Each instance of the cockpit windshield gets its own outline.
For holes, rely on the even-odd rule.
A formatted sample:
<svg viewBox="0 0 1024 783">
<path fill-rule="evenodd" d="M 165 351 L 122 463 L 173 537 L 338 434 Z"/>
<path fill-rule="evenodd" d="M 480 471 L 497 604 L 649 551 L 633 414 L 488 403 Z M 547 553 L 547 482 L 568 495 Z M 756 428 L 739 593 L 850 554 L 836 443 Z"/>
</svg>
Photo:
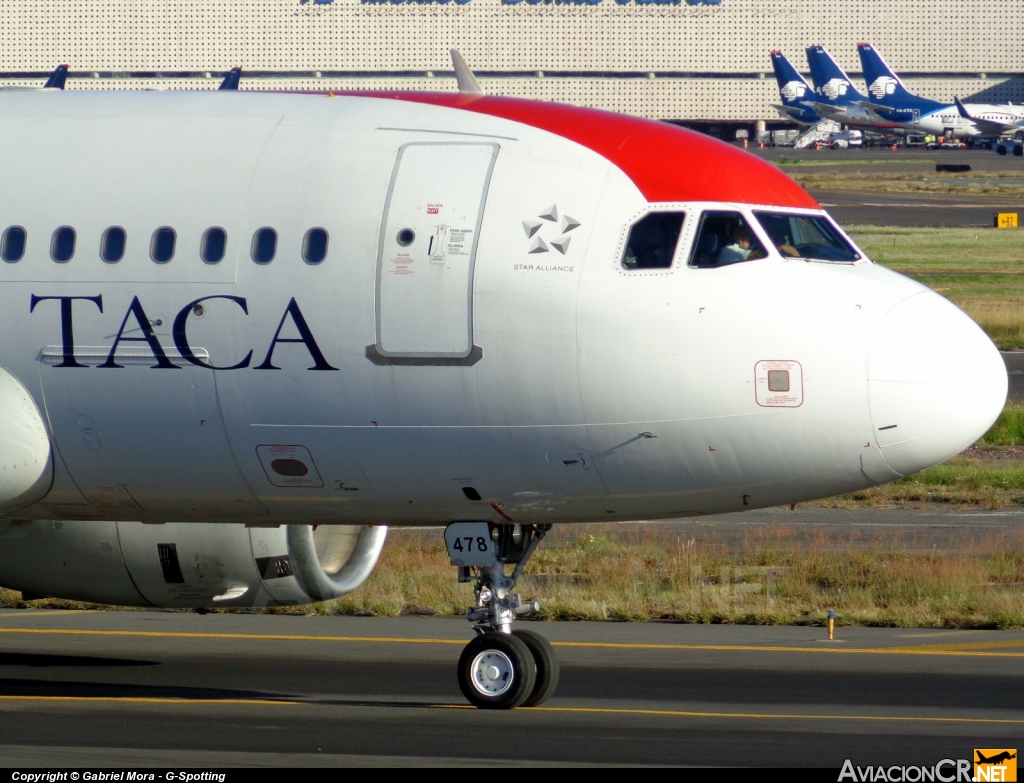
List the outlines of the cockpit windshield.
<svg viewBox="0 0 1024 783">
<path fill-rule="evenodd" d="M 756 211 L 755 216 L 781 255 L 814 260 L 848 262 L 859 260 L 860 256 L 826 217 L 819 215 L 794 214 Z"/>
</svg>

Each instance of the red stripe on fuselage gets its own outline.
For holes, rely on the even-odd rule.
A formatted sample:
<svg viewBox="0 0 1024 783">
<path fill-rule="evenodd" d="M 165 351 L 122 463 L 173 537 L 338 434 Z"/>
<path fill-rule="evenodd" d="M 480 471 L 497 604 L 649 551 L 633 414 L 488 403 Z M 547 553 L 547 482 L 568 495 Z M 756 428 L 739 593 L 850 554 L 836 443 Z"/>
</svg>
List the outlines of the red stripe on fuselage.
<svg viewBox="0 0 1024 783">
<path fill-rule="evenodd" d="M 510 98 L 447 93 L 385 92 L 344 92 L 339 94 L 423 103 L 471 111 L 511 120 L 550 132 L 585 146 L 612 162 L 627 175 L 649 202 L 723 201 L 791 207 L 820 208 L 817 202 L 797 184 L 773 165 L 750 154 L 713 138 L 669 124 L 597 110 L 544 102 Z"/>
</svg>

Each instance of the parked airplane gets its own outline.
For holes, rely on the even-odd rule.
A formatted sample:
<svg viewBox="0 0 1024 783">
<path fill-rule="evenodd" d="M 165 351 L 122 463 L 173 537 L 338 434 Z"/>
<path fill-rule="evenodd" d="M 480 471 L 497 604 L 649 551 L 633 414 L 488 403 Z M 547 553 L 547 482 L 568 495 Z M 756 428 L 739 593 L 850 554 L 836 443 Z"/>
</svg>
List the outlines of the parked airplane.
<svg viewBox="0 0 1024 783">
<path fill-rule="evenodd" d="M 994 148 L 999 155 L 1011 154 L 1018 157 L 1024 156 L 1024 118 L 1016 122 L 987 120 L 976 116 L 960 101 L 958 97 L 954 97 L 954 102 L 961 116 L 971 121 L 982 133 L 992 136 L 996 141 Z"/>
<path fill-rule="evenodd" d="M 27 91 L 50 90 L 64 90 L 68 72 L 68 66 L 63 64 L 57 66 L 42 86 L 7 86 L 0 88 L 5 91 Z"/>
<path fill-rule="evenodd" d="M 775 75 L 779 88 L 782 104 L 771 104 L 783 118 L 811 127 L 821 122 L 823 118 L 814 107 L 814 92 L 781 51 L 772 51 L 770 54 Z"/>
<path fill-rule="evenodd" d="M 228 90 L 203 92 L 2 92 L 0 247 L 0 411 L 0 584 L 37 594 L 156 606 L 244 606 L 318 601 L 355 588 L 376 564 L 388 526 L 445 526 L 445 543 L 460 580 L 474 582 L 473 638 L 457 665 L 463 694 L 479 708 L 509 708 L 544 701 L 558 682 L 557 658 L 539 634 L 512 629 L 514 618 L 536 607 L 513 592 L 522 569 L 552 524 L 668 518 L 754 509 L 850 492 L 920 471 L 973 444 L 1003 409 L 1006 370 L 992 342 L 963 312 L 925 286 L 871 262 L 808 194 L 775 167 L 724 143 L 665 124 L 579 108 L 466 93 L 269 94 Z"/>
<path fill-rule="evenodd" d="M 868 105 L 868 99 L 855 88 L 845 72 L 822 46 L 811 46 L 805 50 L 814 86 L 815 97 L 814 108 L 822 116 L 852 127 L 885 131 L 899 129 L 900 125 L 882 117 Z"/>
<path fill-rule="evenodd" d="M 1018 130 L 1024 119 L 1024 108 L 1010 105 L 966 104 L 968 115 L 962 114 L 955 104 L 947 104 L 920 97 L 907 91 L 899 77 L 892 71 L 878 52 L 869 43 L 858 43 L 858 49 L 870 97 L 865 106 L 885 118 L 922 132 L 961 138 L 983 137 L 990 138 L 1006 133 L 1008 123 Z"/>
</svg>

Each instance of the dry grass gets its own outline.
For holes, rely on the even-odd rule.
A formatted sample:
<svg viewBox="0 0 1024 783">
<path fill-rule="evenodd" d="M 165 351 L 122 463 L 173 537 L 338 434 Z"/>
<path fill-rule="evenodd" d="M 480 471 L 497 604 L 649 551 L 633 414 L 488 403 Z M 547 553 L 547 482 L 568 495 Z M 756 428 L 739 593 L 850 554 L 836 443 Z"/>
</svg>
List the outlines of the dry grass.
<svg viewBox="0 0 1024 783">
<path fill-rule="evenodd" d="M 668 620 L 705 623 L 820 624 L 831 607 L 846 624 L 925 627 L 1024 628 L 1024 529 L 1012 540 L 995 540 L 957 552 L 914 552 L 904 550 L 897 539 L 879 539 L 868 552 L 835 540 L 799 541 L 783 524 L 749 534 L 740 546 L 724 547 L 710 540 L 700 542 L 622 534 L 614 525 L 598 525 L 538 550 L 520 587 L 525 595 L 536 593 L 542 600 L 543 620 Z M 357 592 L 315 609 L 322 613 L 393 615 L 405 612 L 462 615 L 472 599 L 471 587 L 455 583 L 438 531 L 395 530 L 392 534 L 379 567 Z"/>
<path fill-rule="evenodd" d="M 850 234 L 871 259 L 916 279 L 947 297 L 971 316 L 1003 351 L 1024 348 L 1024 229 L 934 229 L 851 227 Z"/>
<path fill-rule="evenodd" d="M 1011 297 L 966 295 L 950 297 L 962 309 L 978 323 L 1001 350 L 1016 350 L 1024 348 L 1024 297 Z"/>
<path fill-rule="evenodd" d="M 856 532 L 847 538 L 815 534 L 808 538 L 783 524 L 757 525 L 738 543 L 724 544 L 709 533 L 705 539 L 682 539 L 667 526 L 621 526 L 605 524 L 559 530 L 536 553 L 520 586 L 523 596 L 537 595 L 542 601 L 541 620 L 681 621 L 703 623 L 822 624 L 828 609 L 835 609 L 841 624 L 914 627 L 1024 628 L 1024 530 L 948 551 L 917 551 L 917 542 L 881 535 L 864 542 Z M 340 599 L 311 607 L 267 609 L 271 612 L 392 616 L 404 613 L 462 615 L 472 600 L 471 585 L 457 583 L 443 546 L 440 530 L 394 529 L 377 568 L 360 589 Z M 82 603 L 48 600 L 30 604 L 69 608 L 90 608 Z M 0 598 L 5 606 L 23 605 L 16 593 L 0 590 Z"/>
</svg>

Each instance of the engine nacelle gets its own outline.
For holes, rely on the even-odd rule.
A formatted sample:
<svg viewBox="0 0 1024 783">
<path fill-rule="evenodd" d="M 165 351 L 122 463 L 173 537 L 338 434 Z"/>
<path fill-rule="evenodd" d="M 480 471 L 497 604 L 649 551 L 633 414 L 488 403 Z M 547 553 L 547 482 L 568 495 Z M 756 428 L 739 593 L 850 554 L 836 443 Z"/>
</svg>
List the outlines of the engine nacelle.
<svg viewBox="0 0 1024 783">
<path fill-rule="evenodd" d="M 37 502 L 49 491 L 53 477 L 50 439 L 41 415 L 31 395 L 22 383 L 5 369 L 0 368 L 0 415 L 4 424 L 0 429 L 0 514 L 9 513 Z"/>
<path fill-rule="evenodd" d="M 383 548 L 388 528 L 381 526 L 285 525 L 277 527 L 248 527 L 238 524 L 200 523 L 145 524 L 137 522 L 93 521 L 0 520 L 0 585 L 28 594 L 118 605 L 175 608 L 239 607 L 305 604 L 333 599 L 356 589 L 371 573 Z"/>
</svg>

